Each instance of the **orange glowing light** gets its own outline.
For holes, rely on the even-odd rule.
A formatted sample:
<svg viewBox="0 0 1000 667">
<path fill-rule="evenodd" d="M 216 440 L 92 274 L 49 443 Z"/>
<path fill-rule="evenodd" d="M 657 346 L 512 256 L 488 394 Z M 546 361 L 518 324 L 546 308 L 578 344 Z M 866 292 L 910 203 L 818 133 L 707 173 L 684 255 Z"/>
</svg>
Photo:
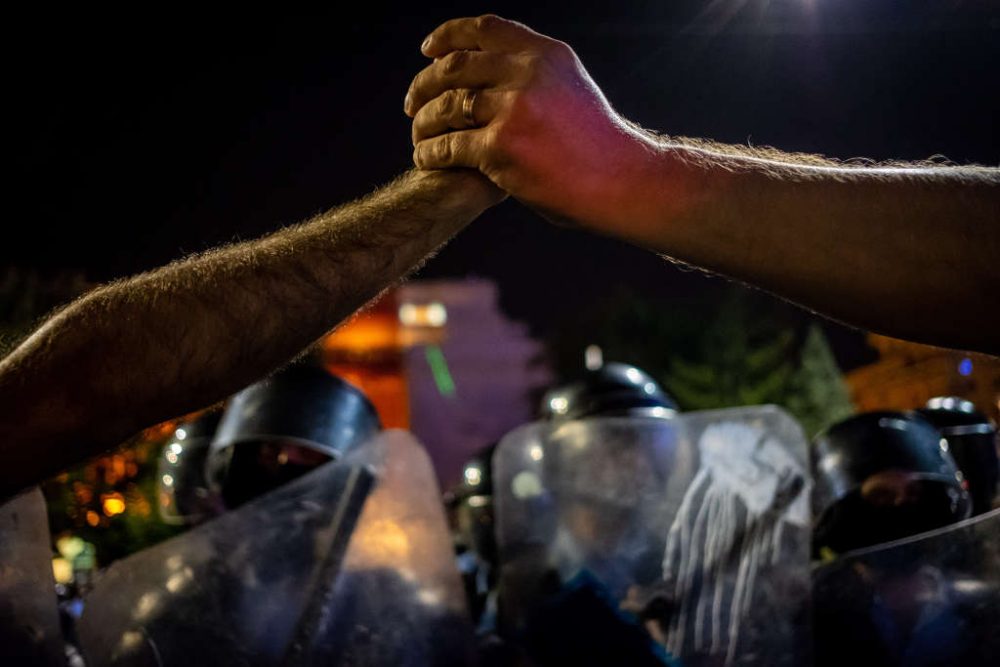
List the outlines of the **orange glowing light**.
<svg viewBox="0 0 1000 667">
<path fill-rule="evenodd" d="M 401 327 L 398 319 L 396 302 L 393 293 L 385 295 L 363 312 L 355 316 L 323 339 L 320 346 L 326 356 L 332 356 L 338 358 L 359 356 L 367 359 L 399 353 L 400 347 L 399 335 Z"/>
<path fill-rule="evenodd" d="M 364 562 L 366 567 L 391 567 L 407 560 L 410 556 L 411 546 L 410 540 L 404 527 L 391 519 L 382 518 L 373 519 L 359 521 L 351 541 L 351 548 L 348 555 L 349 561 Z M 361 515 L 370 517 L 375 513 L 370 511 Z"/>
<path fill-rule="evenodd" d="M 409 426 L 409 405 L 406 379 L 403 364 L 403 356 L 406 346 L 403 339 L 410 330 L 402 326 L 397 313 L 399 307 L 391 291 L 377 302 L 323 339 L 320 344 L 320 360 L 327 370 L 359 388 L 373 403 L 384 425 L 388 428 L 405 428 Z M 443 329 L 413 328 L 412 331 L 433 331 L 439 334 Z"/>
<path fill-rule="evenodd" d="M 323 347 L 327 350 L 338 350 L 350 353 L 374 353 L 398 348 L 398 327 L 390 320 L 371 316 L 356 318 L 323 340 Z"/>
<path fill-rule="evenodd" d="M 86 513 L 86 521 L 90 526 L 95 527 L 100 523 L 100 518 L 98 514 L 91 510 Z"/>
<path fill-rule="evenodd" d="M 118 493 L 113 493 L 102 496 L 102 506 L 104 514 L 110 517 L 123 513 L 125 509 L 126 505 L 125 501 L 122 495 Z"/>
<path fill-rule="evenodd" d="M 86 504 L 90 503 L 93 497 L 93 490 L 88 486 L 80 482 L 74 482 L 73 489 L 74 494 L 77 500 L 81 504 Z"/>
<path fill-rule="evenodd" d="M 148 428 L 141 433 L 140 438 L 145 441 L 159 441 L 169 437 L 183 421 L 186 417 L 179 417 Z"/>
</svg>

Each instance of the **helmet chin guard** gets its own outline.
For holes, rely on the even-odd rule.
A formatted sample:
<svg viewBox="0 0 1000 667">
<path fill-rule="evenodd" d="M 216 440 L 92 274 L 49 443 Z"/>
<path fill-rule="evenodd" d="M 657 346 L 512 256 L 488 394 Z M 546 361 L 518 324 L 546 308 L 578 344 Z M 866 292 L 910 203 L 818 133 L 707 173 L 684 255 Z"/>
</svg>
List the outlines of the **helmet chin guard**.
<svg viewBox="0 0 1000 667">
<path fill-rule="evenodd" d="M 971 507 L 963 476 L 948 451 L 947 443 L 929 422 L 914 413 L 881 411 L 857 415 L 840 422 L 818 436 L 813 443 L 814 491 L 812 501 L 815 524 L 813 539 L 815 554 L 837 554 L 894 540 L 942 527 L 968 517 Z"/>
</svg>

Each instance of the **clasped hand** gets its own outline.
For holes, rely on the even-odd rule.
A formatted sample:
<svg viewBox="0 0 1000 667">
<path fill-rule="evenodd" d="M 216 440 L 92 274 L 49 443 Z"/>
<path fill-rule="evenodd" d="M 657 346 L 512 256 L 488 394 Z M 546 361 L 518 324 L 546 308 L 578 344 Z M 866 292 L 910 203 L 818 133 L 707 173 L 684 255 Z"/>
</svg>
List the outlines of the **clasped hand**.
<svg viewBox="0 0 1000 667">
<path fill-rule="evenodd" d="M 478 170 L 499 187 L 550 218 L 599 228 L 618 213 L 628 197 L 626 185 L 632 171 L 643 164 L 642 155 L 654 146 L 650 138 L 627 123 L 613 110 L 569 45 L 540 34 L 523 25 L 491 15 L 447 21 L 430 34 L 420 48 L 433 62 L 416 75 L 407 93 L 403 110 L 413 119 L 412 134 L 415 166 L 427 170 L 461 167 Z"/>
</svg>

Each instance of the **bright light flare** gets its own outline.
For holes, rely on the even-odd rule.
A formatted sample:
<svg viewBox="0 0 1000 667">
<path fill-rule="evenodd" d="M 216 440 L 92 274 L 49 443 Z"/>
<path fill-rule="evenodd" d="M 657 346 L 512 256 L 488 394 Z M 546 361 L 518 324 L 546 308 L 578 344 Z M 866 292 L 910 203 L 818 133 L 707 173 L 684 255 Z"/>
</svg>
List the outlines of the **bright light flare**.
<svg viewBox="0 0 1000 667">
<path fill-rule="evenodd" d="M 404 326 L 421 327 L 443 327 L 447 322 L 447 309 L 441 302 L 433 302 L 428 304 L 417 304 L 407 303 L 400 306 L 398 312 L 399 320 Z"/>
<path fill-rule="evenodd" d="M 67 584 L 73 581 L 73 568 L 71 562 L 64 558 L 58 557 L 52 559 L 52 565 L 54 578 L 57 583 Z"/>
<path fill-rule="evenodd" d="M 480 469 L 473 467 L 465 469 L 464 476 L 469 485 L 475 486 L 481 483 L 482 479 L 482 473 Z"/>
<path fill-rule="evenodd" d="M 110 495 L 104 496 L 102 500 L 102 508 L 105 515 L 109 517 L 121 514 L 125 511 L 126 505 L 124 498 L 119 494 L 115 493 Z"/>
</svg>

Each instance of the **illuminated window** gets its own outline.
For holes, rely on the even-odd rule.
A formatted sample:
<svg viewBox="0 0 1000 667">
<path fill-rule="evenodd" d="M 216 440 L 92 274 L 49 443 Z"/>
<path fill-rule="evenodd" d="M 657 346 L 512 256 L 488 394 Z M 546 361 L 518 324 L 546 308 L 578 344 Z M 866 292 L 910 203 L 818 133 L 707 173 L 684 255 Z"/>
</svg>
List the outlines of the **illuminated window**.
<svg viewBox="0 0 1000 667">
<path fill-rule="evenodd" d="M 428 304 L 418 305 L 409 303 L 401 305 L 398 312 L 400 322 L 405 326 L 443 327 L 447 321 L 447 311 L 444 305 L 438 302 L 433 302 Z"/>
</svg>

